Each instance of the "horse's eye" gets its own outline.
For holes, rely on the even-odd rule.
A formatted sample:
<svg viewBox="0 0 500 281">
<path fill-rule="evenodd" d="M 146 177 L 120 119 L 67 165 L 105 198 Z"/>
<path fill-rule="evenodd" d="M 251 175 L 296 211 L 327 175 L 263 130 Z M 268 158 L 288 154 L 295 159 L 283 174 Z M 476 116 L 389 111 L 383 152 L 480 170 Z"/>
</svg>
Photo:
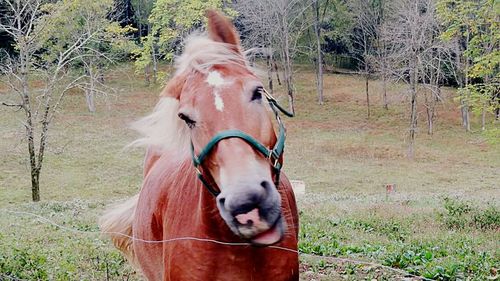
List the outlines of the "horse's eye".
<svg viewBox="0 0 500 281">
<path fill-rule="evenodd" d="M 262 95 L 263 87 L 259 86 L 260 87 L 256 87 L 253 92 L 252 96 L 251 101 L 258 100 L 259 102 L 262 98 Z"/>
<path fill-rule="evenodd" d="M 178 117 L 185 122 L 190 129 L 194 128 L 196 124 L 196 121 L 193 120 L 188 116 L 182 113 L 180 113 L 179 112 Z"/>
</svg>

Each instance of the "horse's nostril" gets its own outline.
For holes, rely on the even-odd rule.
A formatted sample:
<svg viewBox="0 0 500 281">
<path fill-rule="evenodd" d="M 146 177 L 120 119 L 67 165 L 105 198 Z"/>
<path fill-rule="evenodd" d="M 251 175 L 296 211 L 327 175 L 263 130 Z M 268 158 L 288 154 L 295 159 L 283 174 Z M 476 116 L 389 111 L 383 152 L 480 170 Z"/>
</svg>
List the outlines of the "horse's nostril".
<svg viewBox="0 0 500 281">
<path fill-rule="evenodd" d="M 239 214 L 234 216 L 235 219 L 237 223 L 244 226 L 251 227 L 256 223 L 258 223 L 260 219 L 259 216 L 259 210 L 256 208 L 248 212 Z"/>
<path fill-rule="evenodd" d="M 219 203 L 222 205 L 224 205 L 226 199 L 224 197 L 219 199 Z"/>
<path fill-rule="evenodd" d="M 245 214 L 255 209 L 257 210 L 258 206 L 256 203 L 246 203 L 248 204 L 243 204 L 239 206 L 238 206 L 231 210 L 231 214 L 234 216 L 240 215 L 241 214 Z"/>
<path fill-rule="evenodd" d="M 267 190 L 270 186 L 270 183 L 267 181 L 262 181 L 260 184 L 263 188 Z"/>
</svg>

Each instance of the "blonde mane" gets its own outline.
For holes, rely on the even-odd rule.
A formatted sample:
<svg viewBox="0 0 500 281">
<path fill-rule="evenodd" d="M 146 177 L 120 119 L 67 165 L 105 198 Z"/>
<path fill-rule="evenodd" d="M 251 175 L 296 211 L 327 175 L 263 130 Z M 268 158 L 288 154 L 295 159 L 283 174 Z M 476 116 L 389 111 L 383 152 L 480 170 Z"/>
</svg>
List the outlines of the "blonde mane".
<svg viewBox="0 0 500 281">
<path fill-rule="evenodd" d="M 150 147 L 160 154 L 166 151 L 176 149 L 182 152 L 189 152 L 189 130 L 185 124 L 178 118 L 177 113 L 179 105 L 179 101 L 177 99 L 170 97 L 162 97 L 155 107 L 152 113 L 132 123 L 130 127 L 141 134 L 141 137 L 129 144 L 129 147 Z"/>
<path fill-rule="evenodd" d="M 235 49 L 235 45 L 213 41 L 205 34 L 195 33 L 185 38 L 185 47 L 181 56 L 177 57 L 175 62 L 176 74 L 192 69 L 205 73 L 214 65 L 221 65 L 235 63 L 248 67 L 247 59 L 242 54 Z"/>
</svg>

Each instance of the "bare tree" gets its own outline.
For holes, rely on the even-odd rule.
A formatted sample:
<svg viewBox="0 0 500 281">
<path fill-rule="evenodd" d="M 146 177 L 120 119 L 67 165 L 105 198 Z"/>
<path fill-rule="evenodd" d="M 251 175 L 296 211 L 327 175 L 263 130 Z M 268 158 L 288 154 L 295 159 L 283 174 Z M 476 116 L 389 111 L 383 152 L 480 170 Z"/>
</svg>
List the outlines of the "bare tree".
<svg viewBox="0 0 500 281">
<path fill-rule="evenodd" d="M 92 30 L 62 30 L 61 27 L 67 28 L 64 23 L 73 20 L 74 9 L 83 8 L 90 8 L 97 4 L 100 8 L 111 7 L 113 1 L 82 1 L 76 0 L 64 2 L 51 3 L 41 0 L 4 0 L 8 8 L 0 17 L 0 31 L 6 32 L 11 36 L 16 48 L 16 54 L 4 54 L 0 63 L 0 72 L 3 76 L 4 81 L 11 89 L 10 100 L 1 101 L 2 105 L 16 108 L 22 110 L 25 118 L 23 124 L 25 129 L 29 157 L 32 195 L 32 201 L 40 201 L 40 175 L 45 154 L 49 129 L 68 90 L 83 82 L 86 75 L 73 70 L 72 65 L 86 56 L 90 56 L 95 52 L 80 52 L 84 49 L 90 48 L 90 43 L 102 29 L 98 27 Z M 31 81 L 39 81 L 35 87 Z"/>
<path fill-rule="evenodd" d="M 430 40 L 428 35 L 434 31 L 435 27 L 435 9 L 433 0 L 399 0 L 394 3 L 392 17 L 388 19 L 383 28 L 382 38 L 388 49 L 387 61 L 391 75 L 398 81 L 403 81 L 408 83 L 410 96 L 410 122 L 408 138 L 408 158 L 413 159 L 415 155 L 415 141 L 417 130 L 417 122 L 418 118 L 417 105 L 417 95 L 419 91 L 419 81 L 425 80 L 425 73 L 422 71 L 429 53 L 436 48 L 434 40 Z"/>
<path fill-rule="evenodd" d="M 387 51 L 386 44 L 379 36 L 377 39 L 375 51 L 369 58 L 369 63 L 373 68 L 378 77 L 382 80 L 382 98 L 383 108 L 388 111 L 389 105 L 389 101 L 387 95 L 387 87 L 390 74 L 388 68 L 387 55 Z M 382 34 L 382 26 L 379 26 L 378 34 Z"/>
<path fill-rule="evenodd" d="M 352 16 L 345 1 L 341 0 L 314 0 L 312 3 L 311 15 L 308 21 L 312 22 L 312 28 L 308 29 L 301 40 L 304 43 L 301 47 L 310 58 L 316 70 L 316 80 L 317 100 L 320 105 L 324 103 L 323 93 L 325 89 L 323 87 L 323 74 L 325 66 L 324 55 L 325 40 L 333 41 L 340 45 L 350 46 L 350 35 L 352 23 Z M 327 89 L 331 92 L 332 88 Z"/>
<path fill-rule="evenodd" d="M 313 23 L 316 42 L 316 51 L 317 55 L 316 64 L 317 90 L 318 102 L 321 106 L 324 102 L 323 95 L 323 57 L 321 47 L 321 27 L 320 4 L 320 0 L 313 0 L 313 4 L 314 24 Z M 325 5 L 328 5 L 328 1 L 326 1 Z"/>
<path fill-rule="evenodd" d="M 85 77 L 84 82 L 77 85 L 84 91 L 87 107 L 90 112 L 96 112 L 95 98 L 97 94 L 106 96 L 108 88 L 104 85 L 104 67 L 107 62 L 113 62 L 112 58 L 107 53 L 105 49 L 110 47 L 108 39 L 105 32 L 97 32 L 84 48 L 81 48 L 75 51 L 76 56 L 80 58 Z M 106 13 L 109 12 L 105 9 L 83 9 L 76 11 L 77 15 L 84 20 L 85 24 L 79 26 L 85 34 L 91 34 L 97 30 L 102 30 L 107 27 L 111 26 L 111 22 L 107 18 Z M 121 31 L 119 27 L 116 33 L 117 37 L 121 37 Z M 122 8 L 127 8 L 124 3 Z M 76 32 L 78 37 L 81 32 Z M 70 41 L 75 39 L 70 37 Z M 64 38 L 64 42 L 69 39 Z"/>
<path fill-rule="evenodd" d="M 390 6 L 386 0 L 371 1 L 374 12 L 368 12 L 368 18 L 372 18 L 368 22 L 373 25 L 373 34 L 375 37 L 371 46 L 371 51 L 368 55 L 368 64 L 373 72 L 382 80 L 382 101 L 384 110 L 388 110 L 389 102 L 387 96 L 387 87 L 389 76 L 387 57 L 387 49 L 386 42 L 382 39 L 382 35 L 386 18 L 386 14 L 390 13 Z M 359 8 L 359 3 L 356 3 L 358 7 L 356 9 L 363 14 L 367 13 L 363 8 Z"/>
<path fill-rule="evenodd" d="M 462 88 L 466 88 L 470 82 L 467 73 L 470 67 L 470 63 L 469 58 L 464 55 L 468 48 L 468 44 L 470 40 L 469 36 L 470 32 L 467 31 L 465 38 L 457 38 L 452 42 L 454 42 L 455 64 L 455 71 L 458 85 Z M 461 106 L 462 121 L 462 125 L 468 133 L 471 129 L 470 122 L 470 109 L 467 94 L 463 94 L 460 100 Z M 468 30 L 471 27 L 467 26 Z"/>
<path fill-rule="evenodd" d="M 434 122 L 436 115 L 436 103 L 442 100 L 441 89 L 445 79 L 445 69 L 453 69 L 453 53 L 451 45 L 441 40 L 439 36 L 441 30 L 435 17 L 434 22 L 430 24 L 434 26 L 434 30 L 428 33 L 428 40 L 430 48 L 425 53 L 423 57 L 421 73 L 422 74 L 421 81 L 423 85 L 428 91 L 424 91 L 424 105 L 426 110 L 427 120 L 427 134 L 432 135 L 434 131 Z"/>
<path fill-rule="evenodd" d="M 293 65 L 293 60 L 298 50 L 298 42 L 300 37 L 304 31 L 310 24 L 305 18 L 305 12 L 310 6 L 310 2 L 303 0 L 259 0 L 255 1 L 238 1 L 234 4 L 234 8 L 238 11 L 241 17 L 241 22 L 245 29 L 246 40 L 245 45 L 253 47 L 265 47 L 270 48 L 278 53 L 273 57 L 279 57 L 284 74 L 284 82 L 286 87 L 289 100 L 289 108 L 292 113 L 295 112 L 294 107 Z"/>
<path fill-rule="evenodd" d="M 355 19 L 354 29 L 352 30 L 354 44 L 354 48 L 357 54 L 356 58 L 360 61 L 362 69 L 361 71 L 365 78 L 365 90 L 367 105 L 367 117 L 370 118 L 370 107 L 369 84 L 369 80 L 370 74 L 373 70 L 374 66 L 372 66 L 373 62 L 371 58 L 375 56 L 380 39 L 380 27 L 382 24 L 382 17 L 384 6 L 384 1 L 373 1 L 355 0 L 348 3 Z"/>
</svg>

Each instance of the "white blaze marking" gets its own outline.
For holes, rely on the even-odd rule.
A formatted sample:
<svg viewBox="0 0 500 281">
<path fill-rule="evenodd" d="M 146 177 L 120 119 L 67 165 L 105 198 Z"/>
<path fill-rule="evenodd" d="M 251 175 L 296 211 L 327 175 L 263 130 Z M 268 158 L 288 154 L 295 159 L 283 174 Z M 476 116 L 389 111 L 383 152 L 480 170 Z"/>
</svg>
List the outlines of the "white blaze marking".
<svg viewBox="0 0 500 281">
<path fill-rule="evenodd" d="M 222 112 L 224 108 L 224 103 L 222 99 L 217 91 L 214 92 L 215 97 L 215 101 L 214 99 L 215 106 L 217 110 Z"/>
<path fill-rule="evenodd" d="M 215 88 L 213 93 L 214 95 L 214 103 L 217 110 L 222 112 L 224 108 L 224 103 L 222 98 L 219 93 L 217 88 L 221 87 L 225 82 L 220 73 L 216 71 L 210 71 L 208 75 L 206 81 L 209 85 Z"/>
<path fill-rule="evenodd" d="M 223 85 L 224 84 L 224 80 L 218 71 L 210 71 L 208 75 L 206 81 L 208 84 L 214 87 L 219 87 Z"/>
</svg>

